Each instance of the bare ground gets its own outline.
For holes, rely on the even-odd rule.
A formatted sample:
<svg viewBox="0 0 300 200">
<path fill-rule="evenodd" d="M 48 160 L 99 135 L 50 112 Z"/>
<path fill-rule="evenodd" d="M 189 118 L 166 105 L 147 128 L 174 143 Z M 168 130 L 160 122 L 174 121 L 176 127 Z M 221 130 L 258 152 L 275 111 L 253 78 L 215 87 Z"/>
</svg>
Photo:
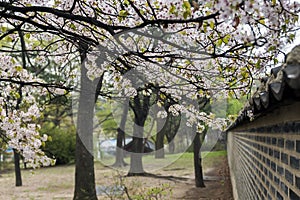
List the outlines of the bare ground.
<svg viewBox="0 0 300 200">
<path fill-rule="evenodd" d="M 148 196 L 146 199 L 155 199 L 154 196 L 158 199 L 175 200 L 175 199 L 186 200 L 211 199 L 228 200 L 233 199 L 228 167 L 226 158 L 224 157 L 221 162 L 210 168 L 205 169 L 205 188 L 196 188 L 194 185 L 193 170 L 184 168 L 173 168 L 163 169 L 157 172 L 156 176 L 140 177 L 124 177 L 120 174 L 106 167 L 100 166 L 95 166 L 96 178 L 96 182 L 97 186 L 110 186 L 118 184 L 124 185 L 128 190 L 129 196 L 140 195 Z M 23 181 L 23 187 L 14 187 L 14 175 L 12 172 L 0 173 L 0 200 L 48 200 L 52 199 L 61 200 L 67 200 L 72 199 L 74 183 L 74 166 L 55 167 L 40 169 L 33 172 L 26 170 L 22 171 Z M 124 193 L 121 197 L 103 193 L 98 196 L 99 200 L 110 199 L 129 199 Z M 157 187 L 161 189 L 158 193 Z M 152 194 L 153 198 L 149 198 Z"/>
<path fill-rule="evenodd" d="M 205 172 L 205 188 L 196 188 L 194 183 L 194 179 L 191 177 L 186 181 L 175 185 L 174 192 L 174 199 L 191 200 L 213 200 L 211 199 L 218 200 L 229 200 L 233 199 L 232 193 L 232 189 L 227 161 L 223 160 L 222 165 L 217 166 L 214 168 L 210 169 Z"/>
</svg>

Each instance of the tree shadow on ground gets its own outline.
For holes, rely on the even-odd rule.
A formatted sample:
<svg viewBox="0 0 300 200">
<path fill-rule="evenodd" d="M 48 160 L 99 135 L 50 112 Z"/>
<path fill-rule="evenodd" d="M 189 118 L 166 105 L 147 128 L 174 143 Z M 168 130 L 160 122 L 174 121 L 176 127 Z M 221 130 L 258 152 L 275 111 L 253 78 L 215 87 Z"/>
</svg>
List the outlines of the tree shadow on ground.
<svg viewBox="0 0 300 200">
<path fill-rule="evenodd" d="M 175 176 L 169 175 L 168 176 L 160 175 L 149 173 L 144 172 L 144 173 L 131 174 L 129 175 L 124 176 L 124 177 L 139 176 L 154 178 L 158 179 L 162 179 L 172 181 L 187 181 L 189 178 Z"/>
</svg>

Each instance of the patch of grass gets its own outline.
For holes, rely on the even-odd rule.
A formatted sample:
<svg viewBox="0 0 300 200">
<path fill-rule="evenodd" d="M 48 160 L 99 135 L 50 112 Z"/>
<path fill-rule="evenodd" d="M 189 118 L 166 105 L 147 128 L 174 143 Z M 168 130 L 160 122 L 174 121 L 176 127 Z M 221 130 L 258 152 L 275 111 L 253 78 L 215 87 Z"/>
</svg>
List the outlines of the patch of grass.
<svg viewBox="0 0 300 200">
<path fill-rule="evenodd" d="M 222 164 L 222 163 L 226 157 L 227 156 L 227 152 L 225 151 L 213 151 L 215 152 L 210 152 L 206 153 L 205 151 L 202 155 L 203 157 L 202 164 L 204 169 L 213 168 L 217 166 Z"/>
<path fill-rule="evenodd" d="M 180 155 L 175 154 L 171 154 L 166 156 L 169 160 L 170 159 L 174 160 L 174 162 L 165 168 L 168 170 L 184 168 L 187 169 L 192 169 L 193 167 L 193 153 L 187 152 L 185 153 L 184 153 L 178 157 Z"/>
<path fill-rule="evenodd" d="M 166 154 L 164 159 L 155 159 L 154 154 L 144 155 L 143 158 L 143 165 L 146 172 L 155 173 L 156 170 L 162 169 L 166 171 L 171 171 L 175 170 L 177 171 L 184 170 L 193 171 L 194 167 L 193 154 L 192 152 L 184 152 L 186 153 L 170 154 Z M 203 169 L 213 168 L 218 165 L 222 163 L 227 154 L 226 151 L 213 151 L 211 152 L 202 152 L 202 161 Z M 111 157 L 106 160 L 104 160 L 104 164 L 100 161 L 95 162 L 95 169 L 97 170 L 108 169 L 103 165 L 109 166 L 113 164 L 115 160 L 115 157 Z M 120 170 L 125 172 L 129 170 L 129 166 L 124 168 L 120 168 Z M 125 162 L 130 163 L 130 157 L 125 157 Z"/>
<path fill-rule="evenodd" d="M 183 153 L 178 159 L 175 158 L 179 156 L 176 154 L 167 155 L 166 158 L 169 159 L 176 159 L 172 164 L 165 168 L 168 170 L 179 168 L 191 169 L 192 170 L 194 166 L 193 161 L 193 153 L 189 152 L 185 152 L 187 153 Z M 223 162 L 223 157 L 224 159 L 227 155 L 227 152 L 225 151 L 215 151 L 211 152 L 202 152 L 202 164 L 204 168 L 210 168 L 215 166 Z"/>
<path fill-rule="evenodd" d="M 202 157 L 206 157 L 204 158 L 208 157 L 206 158 L 214 157 L 227 156 L 227 151 L 212 151 L 210 152 L 204 152 L 202 153 Z"/>
</svg>

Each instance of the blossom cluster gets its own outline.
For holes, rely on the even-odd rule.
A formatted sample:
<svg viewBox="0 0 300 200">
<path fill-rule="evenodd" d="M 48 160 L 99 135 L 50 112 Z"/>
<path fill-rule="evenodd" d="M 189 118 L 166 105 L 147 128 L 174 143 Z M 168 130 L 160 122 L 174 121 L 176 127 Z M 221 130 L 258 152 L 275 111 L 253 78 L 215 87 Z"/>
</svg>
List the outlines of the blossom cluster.
<svg viewBox="0 0 300 200">
<path fill-rule="evenodd" d="M 8 55 L 1 54 L 0 59 L 2 66 L 0 73 L 0 79 L 4 79 L 7 81 L 0 83 L 1 90 L 0 97 L 0 109 L 1 113 L 0 117 L 1 137 L 7 144 L 7 147 L 13 148 L 23 156 L 26 163 L 31 167 L 35 168 L 41 166 L 46 166 L 54 164 L 54 160 L 46 156 L 44 152 L 40 148 L 44 145 L 47 140 L 47 135 L 40 136 L 39 131 L 40 127 L 36 120 L 41 117 L 40 108 L 34 95 L 38 94 L 38 90 L 35 90 L 28 86 L 20 86 L 19 84 L 15 84 L 14 81 L 34 81 L 34 78 L 32 74 L 20 66 L 16 59 Z"/>
</svg>

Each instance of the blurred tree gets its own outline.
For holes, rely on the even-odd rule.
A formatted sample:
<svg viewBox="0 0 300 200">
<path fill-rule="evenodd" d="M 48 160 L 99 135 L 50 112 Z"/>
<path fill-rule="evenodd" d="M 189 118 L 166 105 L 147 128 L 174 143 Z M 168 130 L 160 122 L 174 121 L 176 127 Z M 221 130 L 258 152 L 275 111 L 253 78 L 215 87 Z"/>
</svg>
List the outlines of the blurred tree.
<svg viewBox="0 0 300 200">
<path fill-rule="evenodd" d="M 66 164 L 73 163 L 75 159 L 75 149 L 76 135 L 76 131 L 75 127 L 72 123 L 68 122 L 63 122 L 62 121 L 61 126 L 57 126 L 52 122 L 44 122 L 40 131 L 41 134 L 47 134 L 51 139 L 45 143 L 45 144 L 42 149 L 46 154 L 49 157 L 56 159 L 56 165 Z M 67 121 L 69 120 L 64 120 Z"/>
</svg>

